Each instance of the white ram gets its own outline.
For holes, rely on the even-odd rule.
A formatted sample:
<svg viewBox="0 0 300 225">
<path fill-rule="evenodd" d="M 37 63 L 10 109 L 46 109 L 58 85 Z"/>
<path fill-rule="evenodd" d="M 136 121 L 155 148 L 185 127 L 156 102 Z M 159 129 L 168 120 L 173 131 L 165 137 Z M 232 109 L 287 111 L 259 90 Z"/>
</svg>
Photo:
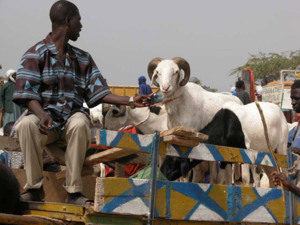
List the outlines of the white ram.
<svg viewBox="0 0 300 225">
<path fill-rule="evenodd" d="M 213 118 L 216 113 L 221 109 L 224 103 L 232 101 L 238 104 L 243 104 L 238 97 L 231 95 L 227 95 L 207 91 L 200 86 L 194 83 L 188 82 L 190 75 L 190 67 L 188 62 L 184 59 L 180 57 L 173 58 L 172 60 L 167 60 L 158 57 L 151 60 L 148 66 L 148 74 L 150 79 L 155 86 L 159 87 L 163 95 L 163 99 L 167 102 L 165 106 L 168 116 L 168 122 L 167 124 L 169 129 L 174 127 L 181 126 L 193 127 L 199 131 L 205 127 Z M 226 176 L 225 180 L 221 183 L 231 183 L 231 176 Z M 231 168 L 226 167 L 226 171 L 231 171 Z M 211 170 L 215 168 L 212 165 Z M 185 72 L 183 76 L 182 70 Z M 159 83 L 157 82 L 157 78 L 159 79 Z"/>
</svg>

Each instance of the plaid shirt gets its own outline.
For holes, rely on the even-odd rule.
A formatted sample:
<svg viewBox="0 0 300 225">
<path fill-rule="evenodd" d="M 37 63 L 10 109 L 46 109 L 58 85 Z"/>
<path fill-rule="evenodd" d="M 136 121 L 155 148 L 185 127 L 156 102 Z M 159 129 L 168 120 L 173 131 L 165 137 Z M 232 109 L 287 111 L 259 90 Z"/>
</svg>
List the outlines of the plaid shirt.
<svg viewBox="0 0 300 225">
<path fill-rule="evenodd" d="M 30 100 L 35 100 L 39 101 L 44 110 L 53 117 L 54 122 L 52 127 L 57 127 L 64 124 L 70 116 L 76 112 L 83 112 L 89 115 L 89 110 L 83 107 L 84 100 L 90 108 L 97 105 L 104 96 L 111 93 L 107 84 L 93 60 L 90 54 L 68 44 L 67 47 L 66 58 L 64 63 L 60 60 L 58 52 L 55 45 L 52 40 L 49 33 L 46 38 L 29 49 L 23 56 L 18 69 L 13 99 L 16 104 L 23 105 Z"/>
</svg>

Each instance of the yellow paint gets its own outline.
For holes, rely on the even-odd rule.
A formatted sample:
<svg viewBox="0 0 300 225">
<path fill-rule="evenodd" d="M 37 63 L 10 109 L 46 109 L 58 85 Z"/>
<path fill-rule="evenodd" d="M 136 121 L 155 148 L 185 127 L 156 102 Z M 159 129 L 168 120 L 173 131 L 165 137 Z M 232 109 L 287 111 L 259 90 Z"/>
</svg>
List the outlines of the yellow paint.
<svg viewBox="0 0 300 225">
<path fill-rule="evenodd" d="M 195 205 L 199 202 L 182 194 L 176 191 L 171 191 L 170 204 L 170 210 L 172 217 L 172 219 L 184 219 L 184 218 L 195 206 Z"/>
<path fill-rule="evenodd" d="M 266 204 L 266 205 L 269 209 L 273 215 L 278 221 L 279 223 L 283 223 L 285 222 L 286 212 L 285 206 L 284 202 L 282 198 L 280 198 L 273 201 Z"/>
<path fill-rule="evenodd" d="M 36 210 L 29 210 L 28 212 L 27 210 L 25 214 L 30 215 L 40 216 L 45 217 L 49 217 L 53 219 L 59 219 L 68 221 L 79 222 L 84 222 L 85 219 L 84 216 L 81 215 L 71 214 L 56 212 L 52 212 Z"/>
<path fill-rule="evenodd" d="M 252 188 L 248 187 L 243 187 L 242 190 L 242 205 L 245 206 L 251 203 L 256 200 L 257 200 L 257 196 L 253 190 Z"/>
<path fill-rule="evenodd" d="M 132 184 L 130 183 L 128 179 L 124 178 L 106 178 L 101 180 L 103 180 L 103 189 L 104 191 L 103 196 L 118 196 L 120 195 L 131 188 L 132 188 Z"/>
<path fill-rule="evenodd" d="M 189 147 L 180 146 L 179 150 L 180 150 L 182 154 L 185 154 L 187 151 Z"/>
<path fill-rule="evenodd" d="M 156 208 L 159 213 L 159 217 L 165 217 L 166 215 L 166 187 L 165 187 L 161 188 L 162 189 L 157 190 L 156 194 L 156 198 L 155 205 Z"/>
<path fill-rule="evenodd" d="M 125 133 L 124 135 L 119 142 L 117 146 L 121 148 L 125 148 L 129 149 L 140 150 L 139 147 L 130 136 L 130 135 Z"/>
<path fill-rule="evenodd" d="M 83 216 L 84 211 L 84 207 L 80 206 L 78 206 L 67 204 L 48 203 L 42 203 L 40 204 L 34 204 L 38 210 L 51 211 L 56 212 L 71 213 L 78 214 L 82 214 Z"/>
<path fill-rule="evenodd" d="M 166 148 L 167 150 L 166 143 L 165 142 L 160 142 L 160 153 L 158 154 L 162 155 L 166 155 L 166 151 L 167 153 Z"/>
<path fill-rule="evenodd" d="M 214 185 L 211 190 L 209 194 L 209 197 L 215 201 L 220 207 L 226 211 L 228 210 L 227 205 L 227 186 L 225 185 Z"/>
<path fill-rule="evenodd" d="M 243 159 L 238 148 L 232 148 L 228 147 L 218 146 L 217 148 L 224 158 L 224 161 L 233 162 L 237 161 L 239 162 L 243 162 Z"/>
</svg>

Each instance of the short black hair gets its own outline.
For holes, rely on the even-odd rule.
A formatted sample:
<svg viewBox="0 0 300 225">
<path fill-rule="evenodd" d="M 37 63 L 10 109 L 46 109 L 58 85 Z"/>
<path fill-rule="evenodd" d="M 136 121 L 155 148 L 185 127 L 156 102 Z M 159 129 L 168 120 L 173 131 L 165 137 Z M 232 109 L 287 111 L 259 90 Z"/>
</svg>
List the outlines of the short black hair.
<svg viewBox="0 0 300 225">
<path fill-rule="evenodd" d="M 239 80 L 235 83 L 235 87 L 238 89 L 243 88 L 241 87 L 245 86 L 244 81 L 240 80 Z"/>
<path fill-rule="evenodd" d="M 65 19 L 67 18 L 71 18 L 79 13 L 77 6 L 71 2 L 64 0 L 59 0 L 53 4 L 50 10 L 50 19 L 52 23 L 52 24 L 61 25 L 65 23 Z"/>
<path fill-rule="evenodd" d="M 300 80 L 295 80 L 292 86 L 291 85 L 291 89 L 293 89 L 300 88 Z"/>
</svg>

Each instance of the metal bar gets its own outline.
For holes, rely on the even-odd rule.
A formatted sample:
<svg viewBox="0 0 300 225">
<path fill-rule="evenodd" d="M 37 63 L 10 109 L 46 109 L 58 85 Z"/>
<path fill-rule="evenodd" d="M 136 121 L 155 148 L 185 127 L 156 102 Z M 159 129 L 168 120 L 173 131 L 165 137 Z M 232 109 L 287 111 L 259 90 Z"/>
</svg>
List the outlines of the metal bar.
<svg viewBox="0 0 300 225">
<path fill-rule="evenodd" d="M 289 224 L 294 224 L 295 218 L 295 208 L 294 199 L 294 195 L 293 193 L 289 191 L 288 197 L 289 201 Z M 292 166 L 294 162 L 293 163 L 293 158 L 290 150 L 287 150 L 287 161 L 289 169 L 291 166 L 292 168 Z M 292 182 L 292 179 L 290 175 L 288 177 Z"/>
<path fill-rule="evenodd" d="M 152 166 L 151 174 L 150 193 L 149 211 L 147 223 L 149 225 L 151 225 L 154 217 L 155 203 L 156 193 L 157 177 L 158 159 L 159 153 L 160 133 L 159 131 L 155 131 L 154 139 L 153 141 L 154 145 L 152 149 L 152 157 L 151 168 Z"/>
</svg>

